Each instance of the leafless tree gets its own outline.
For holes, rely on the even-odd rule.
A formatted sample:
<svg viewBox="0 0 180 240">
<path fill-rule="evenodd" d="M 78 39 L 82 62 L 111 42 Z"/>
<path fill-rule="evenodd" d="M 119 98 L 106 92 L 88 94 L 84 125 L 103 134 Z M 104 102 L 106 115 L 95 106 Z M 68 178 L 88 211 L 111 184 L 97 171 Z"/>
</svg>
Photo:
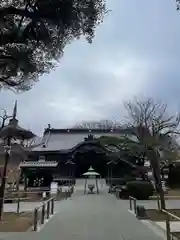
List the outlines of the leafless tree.
<svg viewBox="0 0 180 240">
<path fill-rule="evenodd" d="M 1 111 L 0 116 L 0 120 L 1 118 L 0 125 L 0 129 L 1 129 L 5 126 L 7 119 L 12 118 L 10 117 L 13 117 L 8 115 L 6 110 L 4 109 L 0 109 L 0 113 Z"/>
<path fill-rule="evenodd" d="M 161 158 L 160 156 L 160 152 L 168 148 L 172 150 L 172 152 L 175 147 L 175 140 L 176 136 L 180 134 L 179 127 L 180 119 L 179 114 L 173 116 L 173 115 L 168 114 L 168 109 L 166 104 L 156 102 L 151 98 L 140 100 L 134 97 L 133 101 L 128 101 L 124 104 L 128 114 L 127 118 L 128 120 L 128 127 L 133 128 L 133 133 L 137 139 L 136 144 L 138 144 L 143 148 L 145 152 L 147 157 L 150 161 L 156 185 L 156 189 L 160 195 L 161 203 L 161 208 L 165 209 L 165 205 L 164 194 L 161 182 L 160 169 L 160 162 Z"/>
<path fill-rule="evenodd" d="M 120 123 L 115 121 L 107 120 L 101 120 L 99 121 L 84 121 L 80 123 L 75 124 L 72 128 L 85 129 L 115 129 L 120 128 Z"/>
</svg>

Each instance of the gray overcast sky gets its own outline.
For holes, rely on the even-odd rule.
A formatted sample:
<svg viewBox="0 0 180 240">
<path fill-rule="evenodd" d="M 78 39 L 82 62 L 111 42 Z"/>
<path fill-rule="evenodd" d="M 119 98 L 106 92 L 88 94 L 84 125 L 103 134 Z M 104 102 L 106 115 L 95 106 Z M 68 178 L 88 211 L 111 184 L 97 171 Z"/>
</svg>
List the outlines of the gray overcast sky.
<svg viewBox="0 0 180 240">
<path fill-rule="evenodd" d="M 122 104 L 123 100 L 131 98 L 135 95 L 150 96 L 165 101 L 174 109 L 179 108 L 180 102 L 180 49 L 179 45 L 180 39 L 180 12 L 176 12 L 175 0 L 109 0 L 107 3 L 108 8 L 112 10 L 105 18 L 103 23 L 97 28 L 96 35 L 92 44 L 88 44 L 83 38 L 74 42 L 66 47 L 64 55 L 55 71 L 51 72 L 48 76 L 43 76 L 31 91 L 17 95 L 12 92 L 8 91 L 1 92 L 1 100 L 0 107 L 6 108 L 10 112 L 16 99 L 18 100 L 18 115 L 21 125 L 25 127 L 30 128 L 40 136 L 44 128 L 49 122 L 52 127 L 65 127 L 83 120 L 112 119 L 118 120 L 123 118 L 124 114 L 124 110 Z"/>
</svg>

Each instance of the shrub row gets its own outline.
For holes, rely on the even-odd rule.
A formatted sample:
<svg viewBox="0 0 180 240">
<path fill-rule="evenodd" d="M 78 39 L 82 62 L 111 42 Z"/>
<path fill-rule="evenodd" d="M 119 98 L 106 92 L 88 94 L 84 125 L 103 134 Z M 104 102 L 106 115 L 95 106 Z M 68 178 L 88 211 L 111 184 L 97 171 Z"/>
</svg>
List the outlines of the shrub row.
<svg viewBox="0 0 180 240">
<path fill-rule="evenodd" d="M 137 199 L 141 200 L 145 200 L 149 199 L 149 197 L 153 195 L 154 191 L 154 188 L 151 182 L 145 181 L 140 181 L 134 180 L 136 181 L 131 181 L 127 182 L 125 186 L 124 187 L 118 186 L 117 185 L 117 189 L 120 189 L 119 196 L 121 198 L 129 198 L 127 197 L 131 196 Z"/>
</svg>

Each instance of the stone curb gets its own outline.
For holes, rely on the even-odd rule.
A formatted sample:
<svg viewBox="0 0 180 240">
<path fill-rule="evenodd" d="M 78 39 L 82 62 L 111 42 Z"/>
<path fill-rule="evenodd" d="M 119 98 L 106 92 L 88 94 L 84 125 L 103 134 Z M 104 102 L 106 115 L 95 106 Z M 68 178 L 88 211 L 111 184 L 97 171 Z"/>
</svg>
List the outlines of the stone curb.
<svg viewBox="0 0 180 240">
<path fill-rule="evenodd" d="M 152 230 L 156 235 L 158 235 L 164 239 L 166 239 L 165 230 L 158 225 L 153 222 L 150 220 L 141 219 L 135 218 L 140 221 L 142 222 L 140 223 L 142 223 Z M 135 213 L 129 209 L 128 210 L 129 214 L 130 213 L 135 217 L 136 217 Z M 175 239 L 173 240 L 177 240 L 179 239 Z M 163 237 L 162 235 L 163 233 Z"/>
</svg>

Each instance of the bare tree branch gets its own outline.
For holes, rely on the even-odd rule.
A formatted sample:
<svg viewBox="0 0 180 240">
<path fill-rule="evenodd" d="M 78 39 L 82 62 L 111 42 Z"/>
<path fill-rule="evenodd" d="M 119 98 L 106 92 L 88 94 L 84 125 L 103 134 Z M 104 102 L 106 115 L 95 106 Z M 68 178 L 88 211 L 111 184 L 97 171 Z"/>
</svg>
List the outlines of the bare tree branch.
<svg viewBox="0 0 180 240">
<path fill-rule="evenodd" d="M 0 108 L 0 111 L 2 111 L 1 115 L 0 116 L 0 117 L 2 120 L 0 124 L 0 129 L 1 129 L 5 126 L 6 120 L 10 118 L 11 117 L 13 117 L 8 115 L 6 110 L 2 108 Z"/>
<path fill-rule="evenodd" d="M 125 107 L 127 111 L 129 120 L 129 125 L 130 125 L 135 128 L 135 134 L 139 140 L 144 140 L 141 142 L 145 143 L 145 140 L 147 145 L 152 144 L 156 146 L 157 147 L 161 145 L 159 141 L 159 136 L 162 135 L 166 136 L 170 135 L 175 138 L 175 136 L 180 134 L 180 128 L 179 130 L 180 123 L 180 119 L 179 114 L 172 116 L 169 115 L 167 109 L 167 105 L 162 103 L 157 103 L 152 99 L 139 100 L 135 97 L 134 101 L 129 101 L 125 102 Z"/>
</svg>

